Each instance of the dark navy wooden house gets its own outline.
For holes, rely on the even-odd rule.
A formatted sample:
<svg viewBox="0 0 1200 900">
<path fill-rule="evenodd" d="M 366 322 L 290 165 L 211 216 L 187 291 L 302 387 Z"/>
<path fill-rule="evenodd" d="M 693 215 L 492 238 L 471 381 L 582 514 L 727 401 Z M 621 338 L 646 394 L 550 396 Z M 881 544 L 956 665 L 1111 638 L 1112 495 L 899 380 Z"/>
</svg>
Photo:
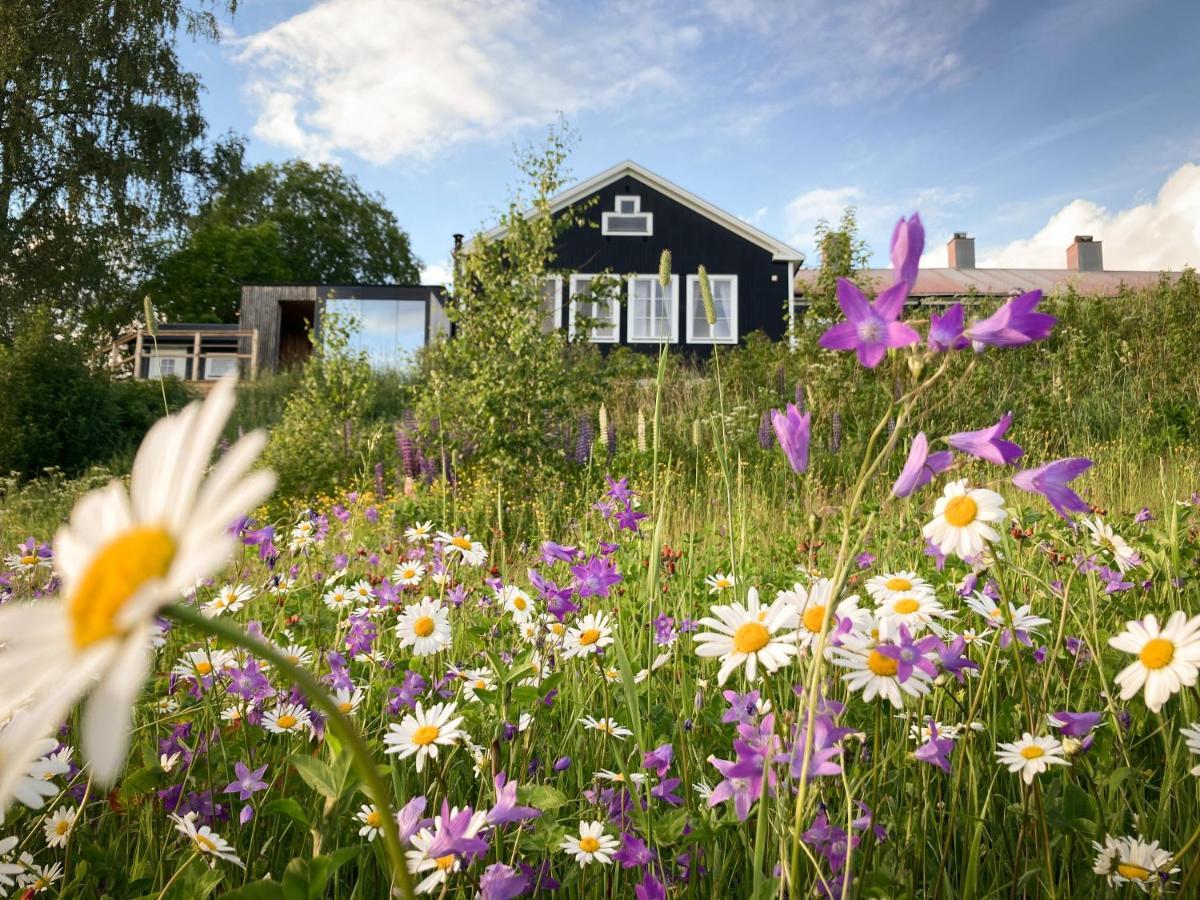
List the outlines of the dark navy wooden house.
<svg viewBox="0 0 1200 900">
<path fill-rule="evenodd" d="M 551 199 L 551 210 L 580 209 L 587 224 L 564 231 L 556 250 L 555 269 L 563 273 L 548 279 L 545 287 L 544 328 L 566 328 L 572 338 L 651 349 L 666 342 L 702 353 L 716 344 L 736 344 L 754 330 L 778 340 L 790 337 L 793 328 L 792 285 L 804 254 L 629 160 L 600 173 Z M 702 264 L 709 274 L 718 322 L 709 326 L 699 291 L 698 269 Z M 662 251 L 671 250 L 671 285 L 664 290 L 658 278 Z M 497 228 L 485 233 L 484 238 L 498 238 L 504 230 Z"/>
</svg>

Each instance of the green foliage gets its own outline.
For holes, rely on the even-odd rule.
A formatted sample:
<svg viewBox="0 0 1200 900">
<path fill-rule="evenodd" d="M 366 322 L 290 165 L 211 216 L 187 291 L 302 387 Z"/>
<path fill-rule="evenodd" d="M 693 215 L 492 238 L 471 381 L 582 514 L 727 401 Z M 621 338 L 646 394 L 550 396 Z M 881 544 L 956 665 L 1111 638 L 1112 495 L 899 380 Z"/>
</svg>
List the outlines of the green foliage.
<svg viewBox="0 0 1200 900">
<path fill-rule="evenodd" d="M 73 321 L 106 328 L 129 320 L 141 298 L 127 291 L 131 274 L 145 270 L 156 252 L 154 241 L 182 225 L 197 189 L 240 155 L 237 143 L 229 142 L 210 150 L 205 144 L 206 125 L 200 111 L 198 78 L 181 68 L 174 41 L 181 27 L 194 37 L 217 38 L 213 8 L 237 6 L 233 0 L 189 4 L 182 0 L 114 0 L 100 4 L 81 0 L 6 0 L 0 6 L 0 222 L 0 338 L 9 338 L 23 314 L 39 305 L 71 299 L 67 312 Z"/>
<path fill-rule="evenodd" d="M 491 471 L 517 473 L 523 466 L 544 464 L 561 445 L 556 443 L 556 432 L 601 397 L 604 370 L 593 347 L 569 347 L 561 330 L 543 328 L 542 298 L 545 279 L 553 273 L 555 240 L 568 228 L 582 224 L 578 209 L 552 215 L 548 199 L 563 186 L 563 164 L 568 153 L 569 137 L 560 129 L 551 131 L 541 152 L 527 151 L 517 162 L 531 189 L 532 199 L 515 196 L 499 223 L 505 234 L 493 240 L 478 234 L 458 260 L 454 295 L 447 311 L 457 330 L 456 338 L 431 346 L 426 358 L 428 385 L 421 398 L 420 409 L 426 419 L 436 418 L 447 425 L 447 438 L 459 453 L 468 448 L 487 460 Z"/>
<path fill-rule="evenodd" d="M 815 239 L 820 255 L 820 268 L 816 286 L 812 296 L 807 297 L 810 314 L 819 320 L 834 318 L 838 315 L 836 284 L 838 278 L 853 278 L 856 271 L 866 267 L 870 257 L 870 248 L 859 235 L 855 208 L 846 206 L 836 229 L 824 220 L 819 221 L 815 230 Z"/>
<path fill-rule="evenodd" d="M 185 241 L 162 259 L 145 287 L 163 310 L 176 320 L 226 322 L 235 321 L 242 282 L 363 283 L 417 283 L 420 268 L 412 254 L 408 237 L 380 196 L 365 192 L 353 177 L 331 164 L 314 165 L 298 160 L 279 164 L 263 164 L 227 177 L 190 223 Z"/>
<path fill-rule="evenodd" d="M 49 311 L 44 309 L 28 314 L 9 346 L 0 345 L 0 432 L 6 436 L 0 443 L 0 471 L 34 476 L 51 467 L 71 475 L 132 448 L 164 410 L 163 391 L 157 382 L 114 382 L 90 368 L 86 346 L 57 328 Z M 167 403 L 177 409 L 187 397 L 178 382 L 170 382 Z"/>
</svg>

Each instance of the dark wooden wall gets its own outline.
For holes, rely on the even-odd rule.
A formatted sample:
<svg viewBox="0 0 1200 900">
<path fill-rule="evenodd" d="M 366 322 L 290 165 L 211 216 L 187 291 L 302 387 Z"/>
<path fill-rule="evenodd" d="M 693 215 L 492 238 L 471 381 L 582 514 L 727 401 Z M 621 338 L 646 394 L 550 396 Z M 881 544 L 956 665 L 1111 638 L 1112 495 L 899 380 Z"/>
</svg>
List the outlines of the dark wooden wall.
<svg viewBox="0 0 1200 900">
<path fill-rule="evenodd" d="M 708 353 L 712 345 L 688 345 L 686 326 L 686 278 L 704 264 L 711 275 L 738 275 L 738 335 L 740 343 L 750 331 L 761 330 L 776 340 L 787 338 L 786 308 L 790 294 L 787 263 L 773 261 L 771 252 L 629 175 L 621 178 L 590 195 L 598 200 L 583 213 L 589 226 L 573 228 L 562 235 L 556 250 L 555 267 L 590 275 L 607 271 L 615 275 L 657 274 L 662 250 L 669 249 L 672 254 L 672 272 L 679 277 L 679 345 L 694 352 Z M 600 229 L 602 212 L 614 210 L 616 195 L 640 195 L 640 211 L 653 213 L 653 236 L 604 236 Z M 622 308 L 620 344 L 627 344 L 629 310 Z M 562 295 L 564 328 L 568 320 L 566 305 L 570 279 L 563 277 Z M 656 344 L 633 344 L 637 348 L 658 352 Z"/>
<path fill-rule="evenodd" d="M 275 286 L 243 285 L 239 317 L 239 327 L 243 330 L 258 329 L 259 371 L 266 373 L 275 371 L 279 361 L 281 301 L 294 300 L 314 302 L 318 299 L 318 287 L 310 285 L 291 285 Z"/>
</svg>

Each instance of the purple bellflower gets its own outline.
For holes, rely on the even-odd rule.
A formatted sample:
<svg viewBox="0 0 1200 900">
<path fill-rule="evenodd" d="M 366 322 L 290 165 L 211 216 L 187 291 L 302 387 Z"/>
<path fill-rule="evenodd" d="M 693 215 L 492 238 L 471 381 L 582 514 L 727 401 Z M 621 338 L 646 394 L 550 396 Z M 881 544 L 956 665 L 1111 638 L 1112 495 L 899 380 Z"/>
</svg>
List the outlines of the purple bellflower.
<svg viewBox="0 0 1200 900">
<path fill-rule="evenodd" d="M 940 451 L 930 454 L 928 440 L 924 432 L 920 432 L 913 440 L 907 460 L 903 469 L 892 488 L 892 495 L 898 498 L 907 497 L 930 482 L 934 476 L 948 469 L 953 464 L 953 455 L 951 451 Z"/>
<path fill-rule="evenodd" d="M 833 350 L 855 350 L 860 363 L 866 368 L 875 368 L 884 357 L 888 349 L 910 346 L 920 340 L 919 334 L 910 326 L 898 320 L 908 293 L 908 284 L 900 280 L 881 293 L 874 303 L 870 302 L 853 283 L 841 277 L 837 284 L 838 299 L 847 321 L 832 326 L 819 339 L 819 346 Z"/>
<path fill-rule="evenodd" d="M 805 472 L 808 466 L 809 454 L 811 412 L 801 415 L 795 404 L 787 404 L 786 413 L 778 410 L 771 410 L 772 423 L 780 446 L 796 474 Z"/>
<path fill-rule="evenodd" d="M 253 770 L 239 760 L 235 765 L 236 780 L 230 784 L 224 789 L 224 793 L 238 793 L 240 801 L 248 801 L 254 793 L 267 789 L 268 785 L 262 778 L 267 768 L 266 764 Z"/>
<path fill-rule="evenodd" d="M 890 255 L 897 282 L 904 282 L 908 291 L 912 290 L 916 282 L 920 258 L 924 248 L 925 234 L 919 215 L 915 213 L 907 220 L 902 217 L 895 226 L 890 245 Z"/>
<path fill-rule="evenodd" d="M 502 772 L 495 775 L 494 782 L 497 793 L 496 803 L 487 814 L 487 822 L 491 825 L 505 824 L 533 819 L 541 815 L 540 811 L 531 807 L 516 806 L 516 794 L 517 786 L 516 782 L 508 782 L 506 774 Z"/>
<path fill-rule="evenodd" d="M 1033 311 L 1042 298 L 1042 290 L 1035 290 L 1020 295 L 1008 301 L 990 317 L 970 325 L 965 331 L 965 336 L 970 339 L 977 353 L 987 346 L 1004 347 L 1016 347 L 1046 338 L 1058 320 L 1054 316 Z"/>
<path fill-rule="evenodd" d="M 914 759 L 936 766 L 949 774 L 951 770 L 949 756 L 953 749 L 954 743 L 953 738 L 939 738 L 936 721 L 929 719 L 930 738 L 914 752 Z"/>
<path fill-rule="evenodd" d="M 964 306 L 960 303 L 954 303 L 940 316 L 935 313 L 931 314 L 927 344 L 930 350 L 940 352 L 965 349 L 970 346 L 970 342 L 963 333 L 964 323 Z"/>
<path fill-rule="evenodd" d="M 1010 465 L 1025 452 L 1015 443 L 1003 439 L 1003 435 L 1008 431 L 1012 421 L 1012 414 L 1008 411 L 995 425 L 975 431 L 955 433 L 949 436 L 948 441 L 953 448 L 996 465 Z"/>
<path fill-rule="evenodd" d="M 1080 496 L 1067 486 L 1069 482 L 1083 473 L 1094 464 L 1089 458 L 1073 457 L 1050 462 L 1040 467 L 1019 472 L 1012 480 L 1015 485 L 1023 490 L 1042 495 L 1063 518 L 1072 519 L 1072 513 L 1088 512 L 1091 508 Z"/>
<path fill-rule="evenodd" d="M 524 894 L 529 885 L 529 876 L 502 863 L 492 863 L 484 872 L 480 879 L 479 886 L 479 895 L 482 900 L 512 900 Z"/>
</svg>

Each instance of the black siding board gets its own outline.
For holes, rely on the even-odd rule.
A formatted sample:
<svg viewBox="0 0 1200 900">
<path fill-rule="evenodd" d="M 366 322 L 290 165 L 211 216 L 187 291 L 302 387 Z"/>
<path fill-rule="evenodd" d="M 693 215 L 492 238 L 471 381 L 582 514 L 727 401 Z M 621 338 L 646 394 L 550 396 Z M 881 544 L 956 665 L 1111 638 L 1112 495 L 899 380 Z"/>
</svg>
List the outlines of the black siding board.
<svg viewBox="0 0 1200 900">
<path fill-rule="evenodd" d="M 702 344 L 688 345 L 686 325 L 686 278 L 704 265 L 711 275 L 738 275 L 738 341 L 757 329 L 776 339 L 787 338 L 786 307 L 788 293 L 787 262 L 774 262 L 771 252 L 629 175 L 591 194 L 583 203 L 595 197 L 597 201 L 581 212 L 588 226 L 570 228 L 560 236 L 554 266 L 565 271 L 592 274 L 609 271 L 617 275 L 657 273 L 662 250 L 669 249 L 672 255 L 672 272 L 679 277 L 679 345 L 692 352 L 707 353 L 712 345 Z M 617 195 L 635 195 L 641 198 L 641 211 L 653 214 L 653 236 L 603 236 L 600 229 L 602 212 L 614 210 Z M 628 344 L 628 310 L 623 308 L 620 343 Z M 633 348 L 657 351 L 657 344 L 633 344 Z M 569 291 L 569 276 L 564 276 L 563 303 Z M 563 326 L 568 324 L 564 307 Z"/>
</svg>

